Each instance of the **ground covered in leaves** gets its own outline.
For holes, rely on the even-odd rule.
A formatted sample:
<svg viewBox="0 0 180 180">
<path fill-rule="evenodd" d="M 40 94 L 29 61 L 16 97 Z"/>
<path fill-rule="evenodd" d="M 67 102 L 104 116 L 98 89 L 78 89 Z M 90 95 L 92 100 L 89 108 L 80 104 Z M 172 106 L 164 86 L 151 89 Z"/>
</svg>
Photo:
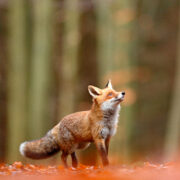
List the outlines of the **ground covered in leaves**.
<svg viewBox="0 0 180 180">
<path fill-rule="evenodd" d="M 43 179 L 52 180 L 50 179 L 57 180 L 76 180 L 87 179 L 103 180 L 107 179 L 136 180 L 179 180 L 180 178 L 180 163 L 155 164 L 152 164 L 147 162 L 142 165 L 124 166 L 126 165 L 116 166 L 110 166 L 105 168 L 101 167 L 89 166 L 80 165 L 77 169 L 73 168 L 65 169 L 61 166 L 43 166 L 28 164 L 24 165 L 20 162 L 16 162 L 11 165 L 4 164 L 0 164 L 0 179 L 24 179 L 28 180 L 29 179 L 33 180 L 38 179 L 38 180 Z"/>
</svg>

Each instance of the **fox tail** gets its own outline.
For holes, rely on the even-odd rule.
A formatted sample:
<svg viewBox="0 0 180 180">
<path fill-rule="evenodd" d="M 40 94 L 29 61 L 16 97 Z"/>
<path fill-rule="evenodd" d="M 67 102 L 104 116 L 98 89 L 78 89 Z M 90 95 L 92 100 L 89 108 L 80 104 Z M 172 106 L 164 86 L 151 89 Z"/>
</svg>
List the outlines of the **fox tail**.
<svg viewBox="0 0 180 180">
<path fill-rule="evenodd" d="M 51 132 L 48 132 L 45 136 L 40 139 L 32 141 L 24 142 L 20 145 L 19 150 L 22 155 L 29 158 L 34 159 L 42 159 L 47 158 L 55 154 L 60 151 L 60 147 L 57 142 L 57 141 L 53 135 L 52 136 Z"/>
</svg>

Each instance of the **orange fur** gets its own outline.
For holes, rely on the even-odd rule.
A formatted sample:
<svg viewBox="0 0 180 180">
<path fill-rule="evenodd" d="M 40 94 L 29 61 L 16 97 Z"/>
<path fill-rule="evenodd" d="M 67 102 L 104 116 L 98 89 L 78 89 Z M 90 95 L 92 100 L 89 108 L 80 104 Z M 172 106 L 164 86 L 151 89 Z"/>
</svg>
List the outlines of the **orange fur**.
<svg viewBox="0 0 180 180">
<path fill-rule="evenodd" d="M 125 94 L 124 92 L 117 92 L 113 89 L 110 81 L 109 81 L 106 88 L 102 89 L 92 86 L 88 86 L 89 92 L 93 98 L 92 108 L 88 111 L 77 112 L 66 116 L 51 130 L 47 134 L 46 136 L 39 140 L 23 143 L 20 147 L 21 154 L 28 157 L 36 159 L 44 158 L 49 156 L 55 153 L 59 150 L 63 151 L 62 152 L 62 161 L 67 168 L 67 164 L 66 160 L 68 155 L 71 154 L 73 162 L 73 166 L 77 167 L 77 159 L 75 155 L 75 150 L 86 148 L 92 142 L 94 142 L 101 156 L 103 164 L 106 165 L 108 164 L 108 160 L 107 156 L 109 143 L 111 136 L 115 133 L 117 125 L 118 116 L 120 108 L 120 103 L 123 99 Z"/>
</svg>

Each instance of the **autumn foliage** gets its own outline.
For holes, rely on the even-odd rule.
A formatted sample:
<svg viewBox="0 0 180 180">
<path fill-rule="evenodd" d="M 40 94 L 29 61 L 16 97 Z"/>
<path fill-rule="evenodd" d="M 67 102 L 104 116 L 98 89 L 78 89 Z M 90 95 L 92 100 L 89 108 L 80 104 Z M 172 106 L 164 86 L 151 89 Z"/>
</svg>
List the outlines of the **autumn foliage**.
<svg viewBox="0 0 180 180">
<path fill-rule="evenodd" d="M 9 178 L 18 179 L 43 179 L 54 180 L 59 179 L 63 180 L 74 179 L 72 180 L 81 179 L 94 179 L 103 180 L 107 179 L 138 180 L 152 180 L 156 179 L 160 180 L 173 179 L 173 180 L 180 179 L 180 163 L 153 164 L 146 162 L 141 165 L 135 166 L 137 165 L 127 166 L 123 165 L 115 166 L 110 166 L 105 168 L 98 166 L 88 166 L 80 165 L 77 169 L 73 168 L 65 169 L 61 166 L 50 166 L 36 165 L 28 164 L 24 165 L 20 162 L 15 162 L 11 165 L 3 164 L 0 165 L 0 179 L 11 179 Z"/>
</svg>

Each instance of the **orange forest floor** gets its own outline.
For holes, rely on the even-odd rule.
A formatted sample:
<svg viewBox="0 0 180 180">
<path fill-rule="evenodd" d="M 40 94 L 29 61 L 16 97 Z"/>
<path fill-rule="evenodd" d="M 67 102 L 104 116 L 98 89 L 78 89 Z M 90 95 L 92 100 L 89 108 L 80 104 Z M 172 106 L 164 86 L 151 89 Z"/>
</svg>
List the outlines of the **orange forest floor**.
<svg viewBox="0 0 180 180">
<path fill-rule="evenodd" d="M 39 179 L 48 180 L 76 180 L 87 179 L 101 180 L 110 179 L 117 180 L 115 179 L 126 180 L 180 180 L 180 163 L 153 164 L 147 162 L 140 166 L 127 166 L 123 165 L 111 166 L 103 168 L 103 167 L 88 166 L 80 165 L 78 169 L 73 168 L 65 169 L 61 166 L 43 166 L 28 164 L 24 165 L 20 162 L 14 162 L 12 165 L 0 164 L 0 179 L 16 179 L 20 180 L 26 178 L 26 180 L 31 179 L 35 180 L 36 179 L 41 180 Z"/>
</svg>

